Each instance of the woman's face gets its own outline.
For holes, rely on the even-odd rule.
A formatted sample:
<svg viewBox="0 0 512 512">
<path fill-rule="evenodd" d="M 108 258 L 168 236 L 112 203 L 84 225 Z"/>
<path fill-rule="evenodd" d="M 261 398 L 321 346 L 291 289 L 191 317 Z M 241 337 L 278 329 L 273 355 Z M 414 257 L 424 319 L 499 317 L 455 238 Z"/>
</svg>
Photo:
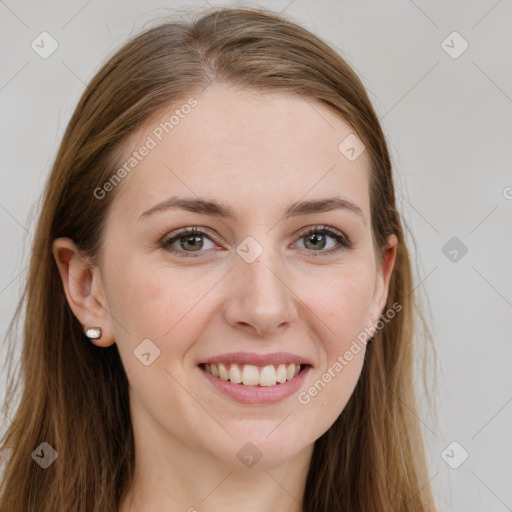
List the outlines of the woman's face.
<svg viewBox="0 0 512 512">
<path fill-rule="evenodd" d="M 285 94 L 265 94 L 214 86 L 194 97 L 198 104 L 190 108 L 175 105 L 168 113 L 138 131 L 123 163 L 137 150 L 137 162 L 116 188 L 104 231 L 104 256 L 101 262 L 101 293 L 105 300 L 104 342 L 116 342 L 128 377 L 134 428 L 170 443 L 196 450 L 229 464 L 278 464 L 309 448 L 330 427 L 346 405 L 360 375 L 366 347 L 356 337 L 378 321 L 386 300 L 389 278 L 394 262 L 396 238 L 390 238 L 390 249 L 379 267 L 372 241 L 370 218 L 368 157 L 351 139 L 340 145 L 355 130 L 320 103 Z M 218 377 L 205 372 L 207 362 L 225 363 L 224 369 L 217 364 Z M 327 208 L 327 199 L 343 199 L 346 207 Z M 306 370 L 290 379 L 295 373 L 290 363 L 307 363 Z M 171 199 L 190 203 L 191 207 L 170 206 Z M 310 230 L 326 226 L 331 231 L 312 234 Z M 177 110 L 180 115 L 165 125 Z M 241 378 L 252 384 L 236 383 Z"/>
</svg>

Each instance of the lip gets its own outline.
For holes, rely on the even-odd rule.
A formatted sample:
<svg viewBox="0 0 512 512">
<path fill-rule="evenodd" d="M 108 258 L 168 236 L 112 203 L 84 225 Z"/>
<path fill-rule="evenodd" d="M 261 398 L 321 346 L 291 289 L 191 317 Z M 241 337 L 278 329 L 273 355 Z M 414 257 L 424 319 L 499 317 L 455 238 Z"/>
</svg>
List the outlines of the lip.
<svg viewBox="0 0 512 512">
<path fill-rule="evenodd" d="M 255 366 L 260 366 L 284 364 L 288 364 L 293 363 L 297 364 L 313 366 L 310 360 L 295 354 L 286 352 L 281 352 L 265 354 L 259 354 L 251 352 L 236 352 L 232 353 L 227 353 L 218 355 L 198 362 L 197 365 L 209 363 L 219 364 L 217 363 L 239 364 L 243 365 L 247 364 L 251 364 Z"/>
<path fill-rule="evenodd" d="M 308 364 L 291 380 L 271 386 L 248 386 L 241 384 L 236 384 L 229 381 L 225 381 L 208 373 L 200 366 L 197 366 L 203 375 L 216 389 L 237 402 L 244 404 L 272 404 L 283 400 L 298 391 L 303 384 L 305 379 L 312 367 Z M 248 365 L 253 363 L 244 363 Z"/>
</svg>

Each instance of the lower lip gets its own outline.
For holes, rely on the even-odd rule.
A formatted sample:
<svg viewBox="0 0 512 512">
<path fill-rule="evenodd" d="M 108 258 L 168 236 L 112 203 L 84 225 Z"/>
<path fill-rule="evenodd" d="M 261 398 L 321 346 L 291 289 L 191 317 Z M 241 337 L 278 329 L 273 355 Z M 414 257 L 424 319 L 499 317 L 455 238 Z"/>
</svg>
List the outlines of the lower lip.
<svg viewBox="0 0 512 512">
<path fill-rule="evenodd" d="M 301 372 L 291 380 L 271 386 L 248 386 L 241 384 L 236 384 L 229 381 L 225 381 L 208 373 L 202 368 L 198 367 L 207 380 L 219 391 L 240 403 L 247 404 L 269 404 L 281 401 L 298 391 L 302 385 L 311 367 L 309 364 Z"/>
</svg>

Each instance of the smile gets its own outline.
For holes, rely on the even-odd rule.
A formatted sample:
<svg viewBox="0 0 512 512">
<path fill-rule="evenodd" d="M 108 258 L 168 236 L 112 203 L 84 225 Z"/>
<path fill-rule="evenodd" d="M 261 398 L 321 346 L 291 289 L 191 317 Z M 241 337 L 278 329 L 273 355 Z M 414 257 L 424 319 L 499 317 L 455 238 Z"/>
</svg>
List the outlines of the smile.
<svg viewBox="0 0 512 512">
<path fill-rule="evenodd" d="M 302 387 L 307 376 L 312 368 L 310 364 L 295 364 L 295 363 L 259 366 L 236 363 L 229 364 L 217 363 L 203 363 L 198 365 L 198 369 L 214 390 L 236 402 L 249 405 L 264 404 L 275 404 L 297 393 Z M 214 376 L 214 372 L 219 376 Z"/>
<path fill-rule="evenodd" d="M 258 386 L 267 387 L 293 380 L 299 373 L 302 365 L 294 363 L 273 365 L 259 366 L 248 364 L 242 365 L 236 364 L 220 363 L 216 364 L 212 363 L 202 365 L 205 372 L 210 374 L 225 381 L 229 381 L 234 384 L 240 384 L 246 386 Z"/>
</svg>

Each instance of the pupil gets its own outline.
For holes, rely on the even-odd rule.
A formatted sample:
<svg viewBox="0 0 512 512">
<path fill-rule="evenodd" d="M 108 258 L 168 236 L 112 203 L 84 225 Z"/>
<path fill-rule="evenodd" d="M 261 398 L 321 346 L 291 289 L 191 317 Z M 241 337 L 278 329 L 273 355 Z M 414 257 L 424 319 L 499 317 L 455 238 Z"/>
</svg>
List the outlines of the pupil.
<svg viewBox="0 0 512 512">
<path fill-rule="evenodd" d="M 325 238 L 324 235 L 320 234 L 311 234 L 309 238 L 313 243 L 314 244 L 318 242 L 325 242 Z M 322 246 L 319 248 L 323 248 L 323 246 Z M 319 245 L 315 246 L 318 247 L 318 246 Z"/>
<path fill-rule="evenodd" d="M 200 236 L 196 235 L 191 236 L 187 237 L 185 244 L 189 244 L 193 250 L 194 248 L 194 244 L 196 249 L 200 249 L 202 246 L 202 240 Z M 320 234 L 313 234 L 309 236 L 308 243 L 312 243 L 314 247 L 318 247 L 318 243 L 320 243 L 320 247 L 323 248 L 322 242 L 326 243 L 324 235 Z M 183 245 L 182 243 L 182 248 L 186 248 Z M 198 241 L 200 243 L 197 245 Z"/>
<path fill-rule="evenodd" d="M 194 242 L 201 241 L 201 237 L 196 235 L 192 235 L 192 236 L 187 237 L 185 244 L 190 244 L 192 249 L 194 249 Z M 201 242 L 199 245 L 198 247 L 196 244 L 195 249 L 199 248 L 199 250 L 202 246 L 202 244 Z M 185 248 L 183 245 L 182 246 L 182 248 Z"/>
</svg>

